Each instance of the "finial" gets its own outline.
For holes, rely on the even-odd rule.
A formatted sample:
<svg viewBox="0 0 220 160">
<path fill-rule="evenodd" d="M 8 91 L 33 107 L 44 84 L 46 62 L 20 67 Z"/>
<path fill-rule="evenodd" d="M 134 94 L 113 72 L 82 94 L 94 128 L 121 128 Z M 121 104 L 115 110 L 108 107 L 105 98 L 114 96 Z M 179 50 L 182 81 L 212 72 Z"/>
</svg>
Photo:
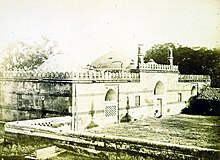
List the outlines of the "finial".
<svg viewBox="0 0 220 160">
<path fill-rule="evenodd" d="M 174 48 L 168 47 L 169 52 L 168 57 L 167 57 L 170 65 L 172 66 L 173 64 L 173 49 Z"/>
</svg>

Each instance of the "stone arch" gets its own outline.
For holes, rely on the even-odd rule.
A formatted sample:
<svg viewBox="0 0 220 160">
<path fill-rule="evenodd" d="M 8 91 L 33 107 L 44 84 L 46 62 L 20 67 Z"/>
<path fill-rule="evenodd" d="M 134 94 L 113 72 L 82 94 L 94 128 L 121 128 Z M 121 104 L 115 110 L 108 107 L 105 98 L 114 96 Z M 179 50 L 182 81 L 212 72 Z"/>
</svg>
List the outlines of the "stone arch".
<svg viewBox="0 0 220 160">
<path fill-rule="evenodd" d="M 191 90 L 191 96 L 193 96 L 197 95 L 197 90 L 196 86 L 193 86 Z"/>
<path fill-rule="evenodd" d="M 161 95 L 165 93 L 165 89 L 164 84 L 160 81 L 158 81 L 155 86 L 154 91 L 154 95 Z"/>
<path fill-rule="evenodd" d="M 155 107 L 154 117 L 160 118 L 161 116 L 162 118 L 162 115 L 164 103 L 165 87 L 163 82 L 159 81 L 158 81 L 155 86 L 154 91 L 154 95 L 155 99 L 154 103 Z"/>
<path fill-rule="evenodd" d="M 109 89 L 106 94 L 105 97 L 105 101 L 116 101 L 117 97 L 116 93 L 113 89 Z"/>
<path fill-rule="evenodd" d="M 109 123 L 116 122 L 117 120 L 117 110 L 118 112 L 117 105 L 117 94 L 114 89 L 108 89 L 105 95 L 104 109 L 104 113 L 105 121 L 106 119 Z"/>
</svg>

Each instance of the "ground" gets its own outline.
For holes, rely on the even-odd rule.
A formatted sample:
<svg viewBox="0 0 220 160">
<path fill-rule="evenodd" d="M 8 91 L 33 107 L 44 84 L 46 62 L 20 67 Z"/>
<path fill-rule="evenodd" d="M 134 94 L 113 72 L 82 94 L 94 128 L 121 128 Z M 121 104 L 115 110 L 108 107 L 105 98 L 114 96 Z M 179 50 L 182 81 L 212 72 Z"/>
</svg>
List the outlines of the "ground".
<svg viewBox="0 0 220 160">
<path fill-rule="evenodd" d="M 95 128 L 89 131 L 97 133 L 115 135 L 120 136 L 140 138 L 156 141 L 165 142 L 184 145 L 196 146 L 205 148 L 209 148 L 220 149 L 220 142 L 219 144 L 220 136 L 220 121 L 219 117 L 209 116 L 199 116 L 185 115 L 181 114 L 181 115 L 170 116 L 159 118 L 154 118 L 150 117 L 142 120 L 126 123 L 116 124 L 111 125 L 104 128 Z"/>
</svg>

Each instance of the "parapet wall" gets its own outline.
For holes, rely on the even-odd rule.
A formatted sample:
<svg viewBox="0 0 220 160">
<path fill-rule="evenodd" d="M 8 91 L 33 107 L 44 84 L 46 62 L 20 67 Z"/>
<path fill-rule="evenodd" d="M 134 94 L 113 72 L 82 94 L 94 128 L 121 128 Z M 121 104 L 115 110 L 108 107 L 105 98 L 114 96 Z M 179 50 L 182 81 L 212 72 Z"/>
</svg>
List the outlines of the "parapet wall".
<svg viewBox="0 0 220 160">
<path fill-rule="evenodd" d="M 3 71 L 5 72 L 0 72 L 0 79 L 6 80 L 9 79 L 19 79 L 40 80 L 44 79 L 57 80 L 123 80 L 134 81 L 138 81 L 140 76 L 139 73 L 132 73 L 127 71 L 115 72 L 106 71 L 106 72 L 93 71 L 81 72 L 45 72 L 25 71 Z"/>
<path fill-rule="evenodd" d="M 178 81 L 181 82 L 209 82 L 210 84 L 211 80 L 209 75 L 179 75 Z"/>
<path fill-rule="evenodd" d="M 156 64 L 146 63 L 142 63 L 144 64 L 140 64 L 139 66 L 142 71 L 153 72 L 173 72 L 177 73 L 179 72 L 178 67 L 177 65 L 172 65 L 158 64 L 154 63 Z"/>
<path fill-rule="evenodd" d="M 18 80 L 49 80 L 47 79 L 57 81 L 61 80 L 68 81 L 76 80 L 95 81 L 127 81 L 125 82 L 134 81 L 140 81 L 140 73 L 134 73 L 126 71 L 114 72 L 108 71 L 102 72 L 98 71 L 76 72 L 43 72 L 37 71 L 39 72 L 33 71 L 2 71 L 4 72 L 0 72 L 0 80 L 11 80 L 9 79 Z M 140 68 L 141 72 L 163 72 L 161 73 L 169 72 L 178 73 L 178 66 L 173 65 L 151 64 L 141 64 Z M 180 74 L 178 78 L 179 83 L 180 82 L 206 82 L 210 83 L 211 81 L 210 76 L 208 75 L 184 75 Z"/>
</svg>

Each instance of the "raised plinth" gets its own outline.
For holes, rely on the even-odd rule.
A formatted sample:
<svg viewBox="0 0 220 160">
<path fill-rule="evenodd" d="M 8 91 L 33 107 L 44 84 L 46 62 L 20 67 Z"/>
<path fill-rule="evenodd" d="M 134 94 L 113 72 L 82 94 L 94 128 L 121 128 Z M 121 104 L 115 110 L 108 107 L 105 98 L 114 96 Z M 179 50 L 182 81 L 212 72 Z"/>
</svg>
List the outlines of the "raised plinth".
<svg viewBox="0 0 220 160">
<path fill-rule="evenodd" d="M 51 140 L 60 142 L 60 144 L 65 145 L 71 149 L 70 145 L 75 146 L 73 147 L 94 148 L 99 151 L 105 151 L 116 152 L 118 153 L 122 151 L 132 155 L 136 155 L 142 159 L 145 159 L 141 157 L 151 156 L 157 159 L 218 159 L 220 151 L 218 149 L 206 148 L 195 146 L 176 144 L 165 142 L 155 141 L 146 139 L 130 137 L 109 135 L 105 134 L 98 134 L 86 132 L 75 131 L 63 132 L 59 130 L 56 130 L 52 128 L 50 129 L 47 127 L 42 127 L 32 125 L 27 125 L 25 121 L 20 121 L 16 122 L 7 122 L 5 128 L 5 132 L 9 135 L 16 135 L 21 138 L 18 139 L 23 141 L 24 137 L 30 139 L 33 137 L 42 137 L 51 139 Z M 38 153 L 39 156 L 43 156 L 44 150 L 39 150 Z M 36 120 L 29 120 L 29 124 L 31 123 L 34 124 Z M 53 153 L 54 148 L 49 148 L 49 151 Z M 45 121 L 44 119 L 40 121 Z"/>
</svg>

